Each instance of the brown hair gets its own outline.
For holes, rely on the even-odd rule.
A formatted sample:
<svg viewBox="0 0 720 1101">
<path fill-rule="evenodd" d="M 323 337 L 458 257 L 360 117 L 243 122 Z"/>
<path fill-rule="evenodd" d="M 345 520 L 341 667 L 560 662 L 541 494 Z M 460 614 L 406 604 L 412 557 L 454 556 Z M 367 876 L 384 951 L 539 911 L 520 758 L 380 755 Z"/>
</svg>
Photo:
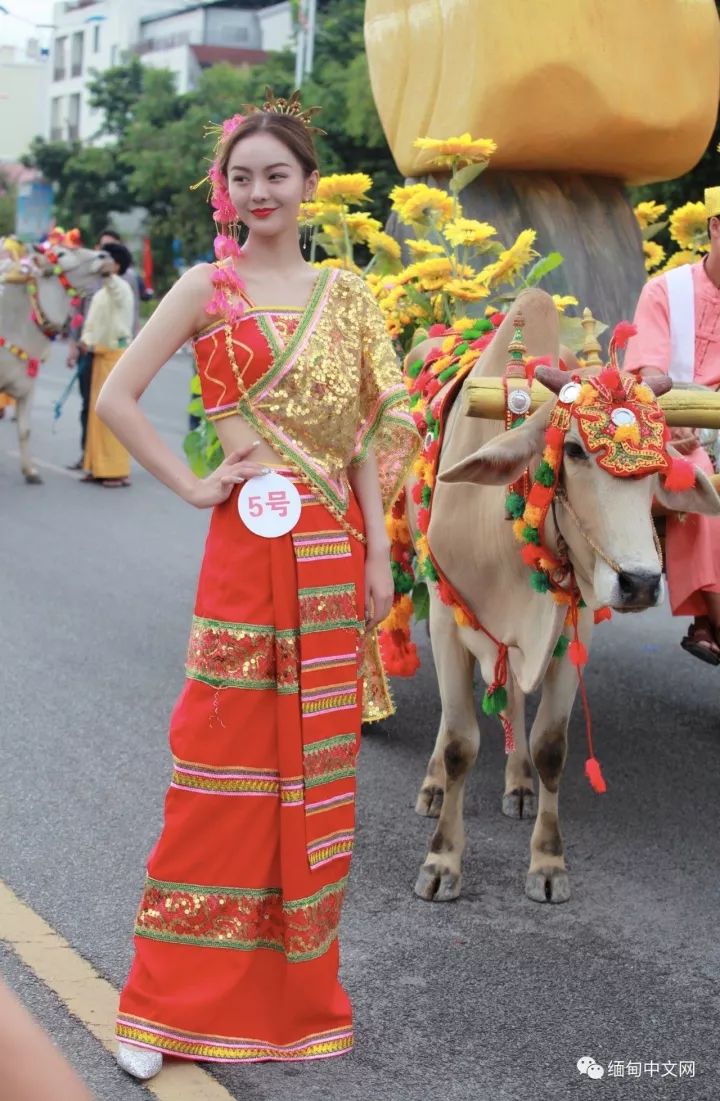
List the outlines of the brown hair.
<svg viewBox="0 0 720 1101">
<path fill-rule="evenodd" d="M 311 133 L 302 121 L 293 116 L 261 111 L 252 114 L 233 132 L 222 149 L 219 160 L 219 166 L 223 175 L 227 177 L 229 160 L 234 148 L 242 139 L 254 134 L 262 132 L 269 133 L 283 143 L 299 162 L 306 176 L 310 176 L 312 172 L 319 171 L 316 153 Z"/>
</svg>

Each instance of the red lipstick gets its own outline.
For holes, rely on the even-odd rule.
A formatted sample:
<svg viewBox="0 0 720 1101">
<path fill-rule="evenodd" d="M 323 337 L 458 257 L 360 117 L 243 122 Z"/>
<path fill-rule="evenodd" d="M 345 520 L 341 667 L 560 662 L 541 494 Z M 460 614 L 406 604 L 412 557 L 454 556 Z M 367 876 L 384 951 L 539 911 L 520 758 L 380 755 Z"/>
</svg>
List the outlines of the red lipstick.
<svg viewBox="0 0 720 1101">
<path fill-rule="evenodd" d="M 259 208 L 257 209 L 251 210 L 252 216 L 259 218 L 265 218 L 274 212 L 276 208 Z"/>
</svg>

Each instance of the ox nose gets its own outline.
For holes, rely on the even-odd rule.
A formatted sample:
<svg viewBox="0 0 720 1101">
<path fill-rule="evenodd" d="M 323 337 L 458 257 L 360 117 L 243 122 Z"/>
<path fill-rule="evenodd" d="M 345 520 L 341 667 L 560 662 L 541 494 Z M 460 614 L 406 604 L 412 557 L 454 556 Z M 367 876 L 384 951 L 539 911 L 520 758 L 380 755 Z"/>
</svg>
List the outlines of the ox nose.
<svg viewBox="0 0 720 1101">
<path fill-rule="evenodd" d="M 657 604 L 660 591 L 661 577 L 659 573 L 640 572 L 638 573 L 622 571 L 618 575 L 618 582 L 622 605 L 628 607 L 650 607 Z"/>
</svg>

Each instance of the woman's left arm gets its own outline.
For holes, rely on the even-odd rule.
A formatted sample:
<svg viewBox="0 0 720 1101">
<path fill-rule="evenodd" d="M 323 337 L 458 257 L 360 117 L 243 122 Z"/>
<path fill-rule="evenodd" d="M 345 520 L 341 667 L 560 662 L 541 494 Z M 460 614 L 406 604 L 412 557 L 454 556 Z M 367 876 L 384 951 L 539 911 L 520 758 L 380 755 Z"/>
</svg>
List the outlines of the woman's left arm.
<svg viewBox="0 0 720 1101">
<path fill-rule="evenodd" d="M 382 622 L 391 611 L 394 592 L 394 585 L 390 564 L 390 544 L 385 525 L 377 462 L 373 450 L 369 447 L 364 461 L 352 464 L 348 470 L 348 477 L 363 514 L 367 541 L 366 564 L 366 585 L 365 600 L 367 629 L 371 630 Z"/>
</svg>

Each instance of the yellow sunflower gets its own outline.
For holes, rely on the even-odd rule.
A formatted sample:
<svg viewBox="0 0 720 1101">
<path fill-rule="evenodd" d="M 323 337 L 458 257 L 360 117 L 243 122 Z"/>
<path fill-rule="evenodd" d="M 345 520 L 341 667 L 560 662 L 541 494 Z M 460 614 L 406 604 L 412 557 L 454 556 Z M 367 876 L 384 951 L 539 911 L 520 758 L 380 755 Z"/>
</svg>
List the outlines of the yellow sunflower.
<svg viewBox="0 0 720 1101">
<path fill-rule="evenodd" d="M 405 241 L 405 244 L 413 256 L 420 257 L 434 255 L 445 255 L 445 250 L 442 245 L 430 241 L 426 239 L 413 239 Z"/>
<path fill-rule="evenodd" d="M 334 174 L 321 178 L 317 187 L 316 198 L 320 202 L 343 203 L 350 205 L 364 203 L 367 198 L 367 192 L 372 186 L 373 181 L 370 176 L 364 173 L 352 173 L 350 174 Z"/>
<path fill-rule="evenodd" d="M 371 234 L 376 233 L 382 229 L 382 224 L 376 219 L 367 213 L 363 212 L 349 213 L 344 220 L 346 224 L 350 238 L 353 243 L 360 243 L 367 244 Z"/>
<path fill-rule="evenodd" d="M 450 168 L 462 164 L 481 163 L 487 161 L 497 149 L 496 143 L 490 139 L 474 139 L 468 132 L 459 136 L 445 139 L 419 138 L 415 140 L 414 146 L 429 154 L 433 164 L 442 167 Z"/>
<path fill-rule="evenodd" d="M 701 202 L 689 202 L 671 212 L 670 219 L 670 237 L 684 250 L 706 251 L 709 246 L 707 234 L 707 217 L 705 205 Z"/>
<path fill-rule="evenodd" d="M 698 258 L 696 253 L 688 250 L 680 250 L 670 256 L 663 269 L 653 273 L 653 277 L 685 264 L 690 264 L 696 262 Z"/>
<path fill-rule="evenodd" d="M 430 222 L 445 223 L 452 217 L 454 206 L 452 197 L 446 192 L 438 188 L 432 188 L 425 184 L 415 184 L 406 186 L 397 185 L 390 194 L 391 203 L 401 222 L 424 230 Z"/>
<path fill-rule="evenodd" d="M 486 266 L 479 274 L 478 278 L 487 285 L 496 284 L 502 281 L 514 284 L 520 272 L 530 261 L 539 255 L 533 247 L 537 232 L 529 228 L 520 232 L 515 242 L 501 253 L 497 261 Z"/>
<path fill-rule="evenodd" d="M 634 208 L 634 214 L 641 228 L 644 229 L 659 222 L 667 210 L 666 205 L 651 201 L 644 201 L 637 204 Z"/>
<path fill-rule="evenodd" d="M 558 312 L 563 314 L 568 306 L 575 306 L 579 305 L 578 301 L 573 295 L 565 295 L 553 294 L 552 298 Z"/>
<path fill-rule="evenodd" d="M 343 213 L 344 208 L 341 203 L 330 203 L 313 201 L 300 204 L 299 217 L 299 221 L 303 223 L 318 223 L 322 221 L 334 220 Z"/>
<path fill-rule="evenodd" d="M 354 272 L 357 274 L 362 274 L 361 269 L 348 258 L 340 257 L 331 257 L 318 262 L 315 262 L 313 266 L 317 268 L 337 268 Z"/>
<path fill-rule="evenodd" d="M 453 220 L 444 227 L 443 234 L 453 246 L 468 246 L 481 247 L 486 244 L 488 240 L 496 234 L 496 228 L 485 222 L 460 217 Z"/>
<path fill-rule="evenodd" d="M 664 261 L 666 254 L 664 248 L 656 242 L 652 240 L 643 241 L 643 250 L 645 258 L 645 267 L 648 272 L 659 266 Z"/>
<path fill-rule="evenodd" d="M 476 279 L 460 278 L 454 278 L 447 281 L 444 285 L 443 290 L 451 297 L 465 301 L 476 301 L 484 297 L 488 297 L 489 293 L 488 288 Z"/>
<path fill-rule="evenodd" d="M 401 248 L 399 243 L 387 233 L 381 230 L 376 230 L 369 233 L 367 239 L 367 244 L 372 254 L 389 262 L 395 263 L 401 261 Z"/>
</svg>

